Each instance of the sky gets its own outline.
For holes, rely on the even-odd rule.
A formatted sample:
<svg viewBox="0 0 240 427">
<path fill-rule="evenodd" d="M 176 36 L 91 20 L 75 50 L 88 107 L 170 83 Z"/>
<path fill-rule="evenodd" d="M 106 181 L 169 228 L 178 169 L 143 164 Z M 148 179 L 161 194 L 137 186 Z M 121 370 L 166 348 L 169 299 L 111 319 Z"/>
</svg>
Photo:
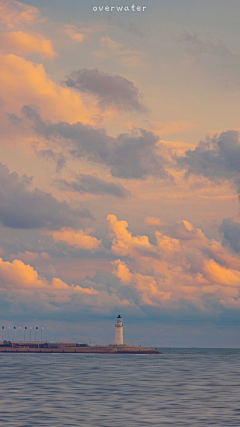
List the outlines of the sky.
<svg viewBox="0 0 240 427">
<path fill-rule="evenodd" d="M 239 2 L 222 0 L 138 0 L 134 3 L 127 0 L 29 0 L 24 3 L 13 0 L 0 0 L 0 115 L 1 125 L 0 160 L 0 317 L 4 338 L 11 338 L 16 325 L 15 339 L 23 339 L 23 327 L 44 328 L 44 339 L 103 344 L 113 343 L 116 317 L 120 314 L 123 318 L 125 343 L 164 347 L 240 347 L 240 220 L 239 216 L 240 182 L 239 102 L 240 94 Z"/>
</svg>

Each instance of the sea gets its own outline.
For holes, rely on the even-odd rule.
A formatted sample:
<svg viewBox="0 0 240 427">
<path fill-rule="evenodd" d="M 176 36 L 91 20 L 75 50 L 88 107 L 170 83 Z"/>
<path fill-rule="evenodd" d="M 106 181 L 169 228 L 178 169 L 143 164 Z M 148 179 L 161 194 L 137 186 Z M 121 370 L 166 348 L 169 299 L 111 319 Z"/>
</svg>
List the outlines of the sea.
<svg viewBox="0 0 240 427">
<path fill-rule="evenodd" d="M 0 354 L 0 425 L 4 427 L 27 427 L 44 426 L 51 427 L 84 426 L 99 427 L 172 426 L 177 427 L 240 426 L 240 349 L 159 349 L 163 353 L 156 355 L 98 354 Z"/>
</svg>

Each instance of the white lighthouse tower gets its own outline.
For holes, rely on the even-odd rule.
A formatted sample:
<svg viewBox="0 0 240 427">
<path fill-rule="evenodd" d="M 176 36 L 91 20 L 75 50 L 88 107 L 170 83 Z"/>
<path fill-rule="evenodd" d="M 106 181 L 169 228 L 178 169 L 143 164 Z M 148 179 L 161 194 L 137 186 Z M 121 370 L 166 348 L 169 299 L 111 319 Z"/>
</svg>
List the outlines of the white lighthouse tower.
<svg viewBox="0 0 240 427">
<path fill-rule="evenodd" d="M 115 344 L 118 345 L 123 345 L 123 328 L 122 319 L 120 315 L 117 317 L 117 321 L 115 326 L 116 330 L 115 335 Z"/>
</svg>

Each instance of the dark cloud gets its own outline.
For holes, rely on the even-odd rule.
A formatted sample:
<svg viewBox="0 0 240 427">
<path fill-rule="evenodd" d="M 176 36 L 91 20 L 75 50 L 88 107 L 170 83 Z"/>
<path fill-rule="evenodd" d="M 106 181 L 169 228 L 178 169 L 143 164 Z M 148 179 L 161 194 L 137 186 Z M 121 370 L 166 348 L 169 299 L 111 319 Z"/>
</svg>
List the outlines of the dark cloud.
<svg viewBox="0 0 240 427">
<path fill-rule="evenodd" d="M 240 251 L 240 223 L 238 222 L 234 222 L 232 219 L 228 218 L 224 219 L 219 229 L 219 230 L 222 235 L 223 239 L 223 243 L 224 243 L 231 247 L 231 249 L 235 252 L 239 253 Z"/>
<path fill-rule="evenodd" d="M 0 222 L 6 227 L 23 229 L 42 228 L 47 228 L 56 229 L 65 226 L 73 227 L 79 225 L 80 218 L 91 217 L 89 210 L 73 210 L 64 202 L 59 202 L 50 194 L 36 188 L 30 192 L 29 187 L 32 183 L 32 178 L 25 176 L 19 177 L 16 172 L 10 173 L 7 167 L 0 163 Z"/>
<path fill-rule="evenodd" d="M 47 150 L 41 150 L 37 152 L 36 152 L 39 156 L 44 158 L 51 159 L 56 162 L 56 172 L 58 173 L 65 167 L 66 163 L 66 158 L 63 153 L 55 153 L 53 150 L 49 149 Z"/>
<path fill-rule="evenodd" d="M 131 194 L 131 193 L 124 188 L 121 184 L 117 184 L 103 180 L 95 176 L 82 174 L 78 174 L 75 181 L 69 182 L 62 180 L 58 180 L 58 184 L 62 190 L 74 191 L 83 194 L 87 193 L 101 195 L 108 195 L 125 198 Z"/>
<path fill-rule="evenodd" d="M 149 175 L 155 175 L 164 178 L 169 177 L 164 168 L 165 160 L 156 153 L 156 145 L 158 138 L 153 133 L 141 130 L 141 136 L 132 136 L 125 134 L 119 136 L 114 150 L 112 150 L 108 159 L 108 164 L 111 168 L 112 175 L 117 177 L 141 179 Z"/>
<path fill-rule="evenodd" d="M 87 157 L 91 160 L 97 162 L 104 163 L 109 155 L 110 146 L 114 144 L 114 138 L 107 136 L 105 130 L 97 130 L 87 125 L 83 125 L 82 123 L 78 122 L 72 125 L 66 122 L 53 123 L 49 121 L 45 122 L 42 120 L 40 114 L 31 106 L 23 106 L 22 112 L 26 120 L 28 119 L 35 132 L 45 137 L 46 139 L 59 142 L 65 142 L 68 147 L 71 154 L 76 157 Z M 9 117 L 12 122 L 14 114 Z"/>
<path fill-rule="evenodd" d="M 78 122 L 72 125 L 65 122 L 52 123 L 43 121 L 38 112 L 29 106 L 24 106 L 22 110 L 25 119 L 30 120 L 30 125 L 34 128 L 35 132 L 49 140 L 57 142 L 65 147 L 72 156 L 81 158 L 84 157 L 91 161 L 100 163 L 109 167 L 113 176 L 129 179 L 142 179 L 149 175 L 154 175 L 160 178 L 165 178 L 170 177 L 165 170 L 165 159 L 157 153 L 157 143 L 159 138 L 152 133 L 144 130 L 140 130 L 140 135 L 135 135 L 123 134 L 116 138 L 108 136 L 104 130 L 97 130 Z"/>
<path fill-rule="evenodd" d="M 200 175 L 204 176 L 212 180 L 221 179 L 238 179 L 240 172 L 240 144 L 238 132 L 231 130 L 233 131 L 222 132 L 219 136 L 215 136 L 212 138 L 207 138 L 206 141 L 201 141 L 195 149 L 186 151 L 186 156 L 177 159 L 179 165 L 183 166 L 188 168 L 187 174 Z"/>
<path fill-rule="evenodd" d="M 65 85 L 85 93 L 90 93 L 98 97 L 98 104 L 100 108 L 105 108 L 109 106 L 112 106 L 120 110 L 146 112 L 146 107 L 140 102 L 141 96 L 138 89 L 134 84 L 134 83 L 119 75 L 112 75 L 107 73 L 101 72 L 97 69 L 90 70 L 86 69 L 80 69 L 80 70 L 72 72 L 63 83 Z"/>
</svg>

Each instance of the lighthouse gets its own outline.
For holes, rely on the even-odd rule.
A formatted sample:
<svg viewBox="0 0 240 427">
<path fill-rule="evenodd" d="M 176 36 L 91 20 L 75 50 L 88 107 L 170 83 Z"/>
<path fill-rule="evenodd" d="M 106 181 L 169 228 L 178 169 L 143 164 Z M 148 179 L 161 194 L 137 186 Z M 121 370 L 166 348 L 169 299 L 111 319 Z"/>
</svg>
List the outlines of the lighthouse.
<svg viewBox="0 0 240 427">
<path fill-rule="evenodd" d="M 115 345 L 123 345 L 123 328 L 122 319 L 120 315 L 117 317 L 117 321 L 115 325 L 116 330 L 115 335 Z"/>
</svg>

